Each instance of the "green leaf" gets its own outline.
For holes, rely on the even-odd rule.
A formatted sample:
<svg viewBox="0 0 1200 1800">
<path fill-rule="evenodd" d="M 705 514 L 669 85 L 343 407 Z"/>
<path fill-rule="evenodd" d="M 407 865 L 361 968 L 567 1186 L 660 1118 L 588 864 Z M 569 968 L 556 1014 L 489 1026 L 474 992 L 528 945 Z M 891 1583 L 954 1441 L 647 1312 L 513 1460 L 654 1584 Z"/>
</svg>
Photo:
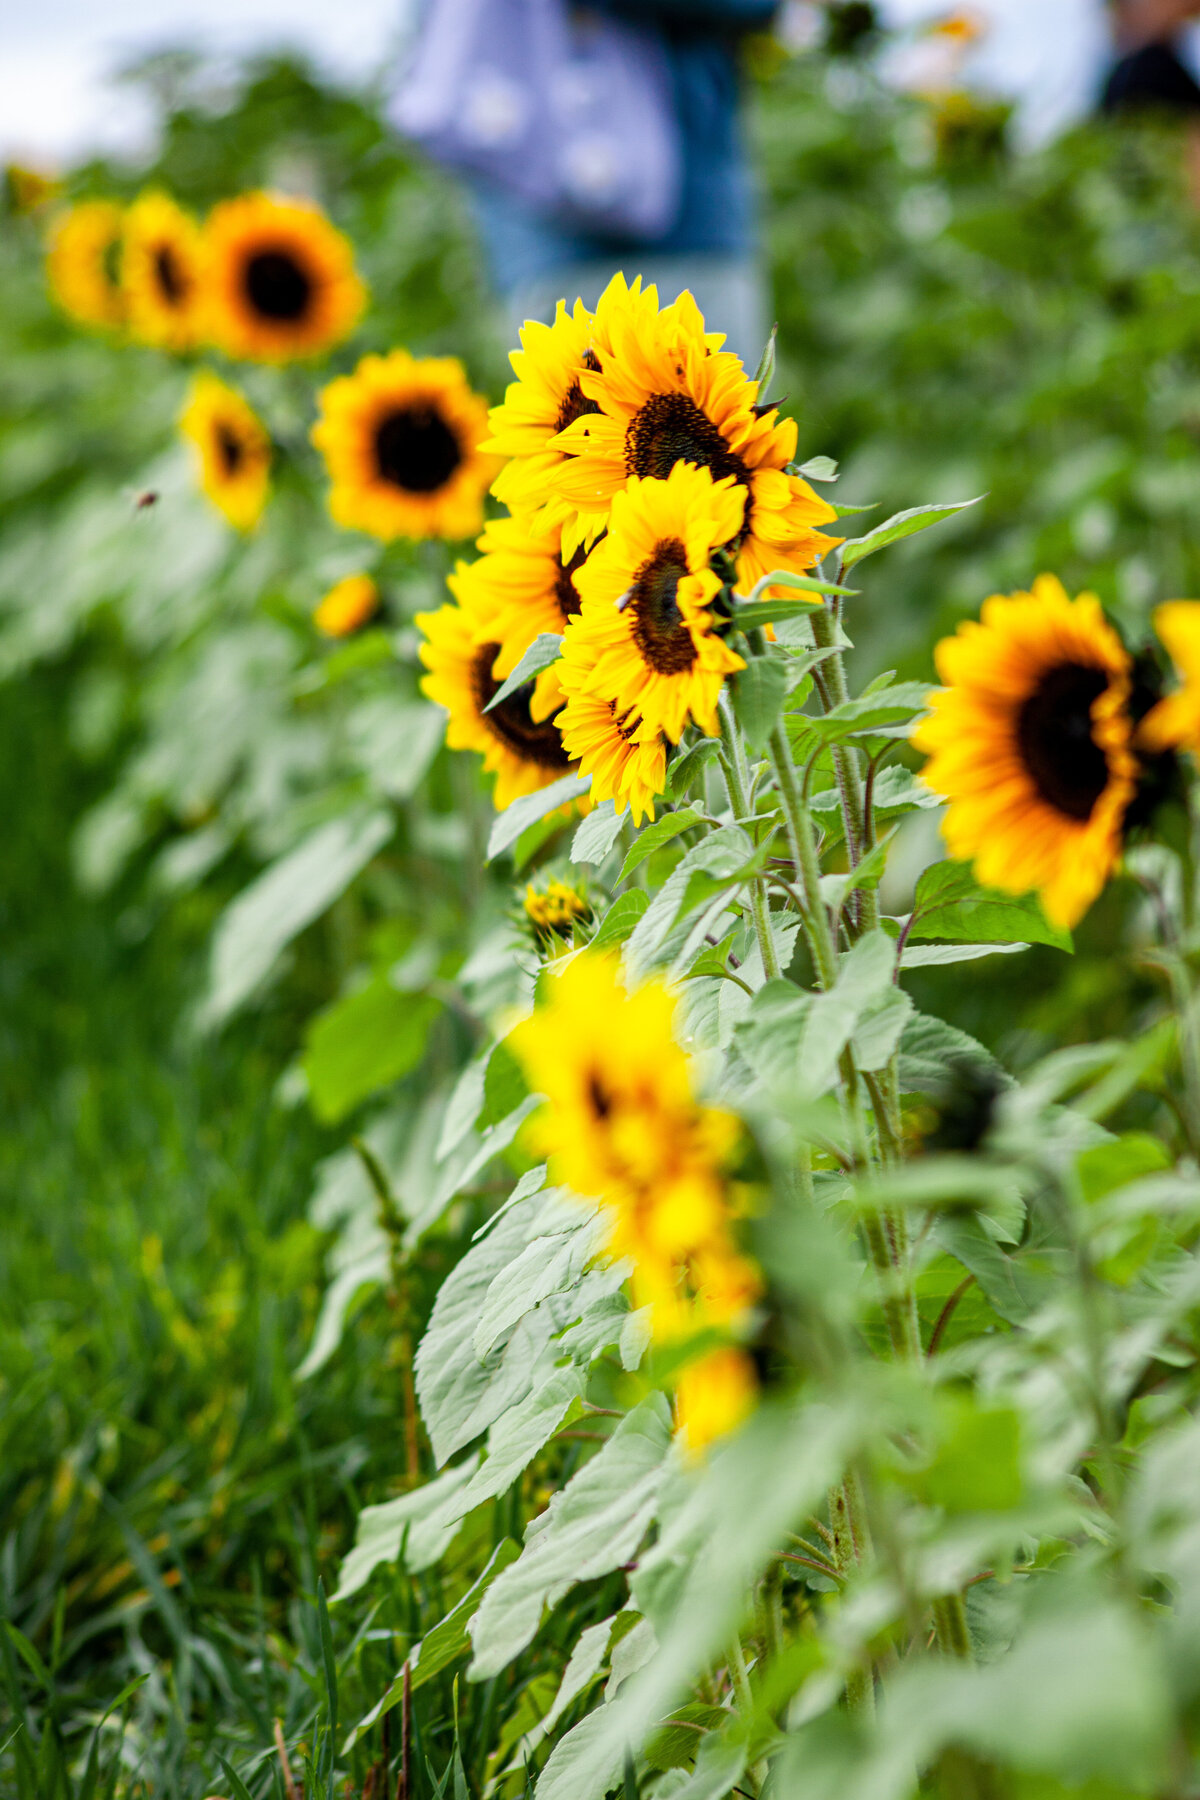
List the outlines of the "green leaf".
<svg viewBox="0 0 1200 1800">
<path fill-rule="evenodd" d="M 623 942 L 631 935 L 650 903 L 650 897 L 644 889 L 633 889 L 619 896 L 605 914 L 591 942 L 593 947 L 600 948 Z"/>
<path fill-rule="evenodd" d="M 592 810 L 576 830 L 569 853 L 569 860 L 575 863 L 599 864 L 603 861 L 620 834 L 626 815 L 615 813 L 614 803 L 611 799 L 603 802 Z"/>
<path fill-rule="evenodd" d="M 233 1800 L 253 1800 L 253 1797 L 237 1772 L 220 1752 L 216 1752 L 217 1757 L 224 1771 L 231 1788 Z"/>
<path fill-rule="evenodd" d="M 843 545 L 841 553 L 843 569 L 848 569 L 868 556 L 894 543 L 939 523 L 970 506 L 977 505 L 984 495 L 963 502 L 929 505 L 910 509 L 894 515 L 865 536 L 849 540 Z"/>
<path fill-rule="evenodd" d="M 608 1707 L 600 1706 L 588 1714 L 561 1739 L 552 1752 L 539 1778 L 535 1792 L 535 1800 L 601 1800 L 620 1784 L 626 1754 L 624 1741 L 612 1733 Z"/>
<path fill-rule="evenodd" d="M 693 1763 L 705 1737 L 713 1731 L 719 1731 L 730 1722 L 730 1712 L 724 1708 L 693 1702 L 676 1709 L 665 1723 L 655 1730 L 647 1741 L 644 1751 L 645 1760 L 651 1768 L 661 1771 Z"/>
<path fill-rule="evenodd" d="M 327 1707 L 330 1733 L 336 1737 L 338 1721 L 338 1690 L 337 1673 L 323 1580 L 318 1577 L 316 1601 Z"/>
<path fill-rule="evenodd" d="M 1083 1199 L 1093 1202 L 1145 1176 L 1171 1167 L 1171 1158 L 1161 1141 L 1143 1132 L 1131 1132 L 1081 1152 L 1075 1161 Z"/>
<path fill-rule="evenodd" d="M 798 466 L 799 475 L 809 481 L 833 482 L 838 479 L 838 463 L 826 455 L 819 455 Z"/>
<path fill-rule="evenodd" d="M 515 844 L 528 827 L 587 793 L 592 779 L 569 774 L 544 788 L 516 800 L 496 818 L 490 833 L 486 860 L 491 861 Z"/>
<path fill-rule="evenodd" d="M 760 603 L 763 596 L 778 587 L 797 592 L 825 596 L 853 597 L 859 592 L 817 577 L 801 575 L 785 570 L 775 570 L 761 577 L 747 596 L 739 597 L 734 618 L 740 618 L 744 607 Z"/>
<path fill-rule="evenodd" d="M 736 608 L 733 622 L 736 628 L 744 632 L 779 621 L 791 621 L 806 617 L 821 604 L 820 600 L 795 600 L 785 596 L 756 602 L 745 601 Z"/>
<path fill-rule="evenodd" d="M 1015 954 L 1029 949 L 1028 943 L 995 942 L 979 944 L 964 943 L 921 946 L 906 945 L 901 954 L 900 965 L 903 970 L 954 964 L 1000 954 Z"/>
<path fill-rule="evenodd" d="M 1011 1085 L 1011 1080 L 983 1045 L 966 1033 L 930 1015 L 918 1014 L 908 1020 L 901 1039 L 900 1078 L 902 1092 L 938 1093 L 944 1087 L 948 1066 L 956 1062 L 966 1062 L 988 1071 L 1002 1085 Z"/>
<path fill-rule="evenodd" d="M 1025 1494 L 1021 1463 L 1021 1425 L 1019 1413 L 1011 1406 L 980 1404 L 968 1396 L 944 1393 L 938 1399 L 939 1439 L 934 1457 L 922 1468 L 904 1471 L 899 1477 L 925 1504 L 941 1507 L 951 1514 L 1013 1510 L 1021 1504 Z"/>
<path fill-rule="evenodd" d="M 497 690 L 483 710 L 485 715 L 532 680 L 537 675 L 557 661 L 562 651 L 563 639 L 560 634 L 544 633 L 538 635 L 522 656 L 513 670 Z"/>
<path fill-rule="evenodd" d="M 270 973 L 286 945 L 335 901 L 393 834 L 394 820 L 390 812 L 375 811 L 345 815 L 320 826 L 296 848 L 273 864 L 230 904 L 218 922 L 212 947 L 208 993 L 202 1011 L 202 1022 L 209 1027 L 220 1024 L 236 1011 Z"/>
<path fill-rule="evenodd" d="M 482 1110 L 483 1123 L 494 1126 L 510 1115 L 528 1096 L 529 1090 L 522 1067 L 504 1040 L 495 1045 L 489 1058 L 484 1076 L 484 1104 Z"/>
<path fill-rule="evenodd" d="M 697 823 L 701 808 L 692 805 L 665 814 L 641 831 L 625 858 L 617 881 L 624 882 L 645 859 L 671 840 Z"/>
<path fill-rule="evenodd" d="M 702 738 L 676 757 L 668 764 L 666 792 L 669 798 L 677 798 L 684 794 L 703 768 L 718 756 L 719 742 L 713 738 Z"/>
<path fill-rule="evenodd" d="M 805 717 L 803 722 L 814 741 L 833 744 L 866 733 L 877 732 L 906 722 L 925 709 L 931 688 L 927 683 L 902 682 L 842 703 L 827 714 Z"/>
<path fill-rule="evenodd" d="M 750 747 L 759 752 L 765 750 L 770 735 L 779 721 L 787 691 L 788 675 L 784 662 L 775 655 L 753 656 L 733 679 L 733 704 L 736 717 Z"/>
<path fill-rule="evenodd" d="M 944 1212 L 935 1219 L 931 1231 L 937 1243 L 975 1277 L 988 1300 L 1000 1317 L 1013 1324 L 1020 1324 L 1028 1317 L 1050 1278 L 1041 1272 L 1026 1269 L 1021 1260 L 1008 1255 L 996 1242 L 976 1215 Z"/>
<path fill-rule="evenodd" d="M 372 1094 L 410 1072 L 422 1059 L 431 1025 L 441 1010 L 441 1002 L 427 995 L 400 993 L 383 974 L 316 1016 L 308 1026 L 303 1063 L 314 1113 L 323 1124 L 335 1124 Z"/>
<path fill-rule="evenodd" d="M 580 1222 L 576 1227 L 534 1239 L 495 1276 L 484 1298 L 472 1341 L 476 1357 L 482 1362 L 500 1339 L 506 1337 L 521 1319 L 550 1295 L 574 1288 L 586 1267 L 605 1245 L 612 1229 L 602 1211 L 590 1214 L 582 1204 L 579 1208 Z"/>
<path fill-rule="evenodd" d="M 377 1565 L 398 1561 L 403 1551 L 403 1566 L 411 1573 L 419 1572 L 437 1562 L 447 1549 L 457 1529 L 457 1516 L 447 1525 L 441 1522 L 449 1500 L 471 1479 L 480 1461 L 477 1453 L 413 1491 L 383 1503 L 365 1507 L 358 1515 L 354 1546 L 343 1559 L 334 1604 L 361 1590 Z"/>
<path fill-rule="evenodd" d="M 501 1672 L 534 1637 L 545 1607 L 555 1605 L 575 1584 L 607 1574 L 634 1557 L 652 1521 L 671 1437 L 670 1411 L 664 1395 L 654 1393 L 623 1418 L 604 1446 L 551 1500 L 548 1510 L 527 1533 L 522 1556 L 490 1589 L 471 1625 L 474 1654 L 469 1677 L 478 1681 Z"/>
<path fill-rule="evenodd" d="M 944 861 L 925 869 L 916 886 L 913 921 L 908 932 L 908 940 L 939 939 L 977 943 L 1002 941 L 1047 944 L 1070 952 L 1073 947 L 1070 933 L 1049 923 L 1035 895 L 1013 896 L 980 887 L 969 864 Z"/>
</svg>

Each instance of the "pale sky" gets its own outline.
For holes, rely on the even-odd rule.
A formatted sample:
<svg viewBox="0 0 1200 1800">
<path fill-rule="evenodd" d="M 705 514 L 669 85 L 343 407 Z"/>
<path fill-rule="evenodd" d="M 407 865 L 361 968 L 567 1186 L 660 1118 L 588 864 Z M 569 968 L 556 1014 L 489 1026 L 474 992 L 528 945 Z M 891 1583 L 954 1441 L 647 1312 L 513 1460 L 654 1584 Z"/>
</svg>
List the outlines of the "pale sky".
<svg viewBox="0 0 1200 1800">
<path fill-rule="evenodd" d="M 415 0 L 0 0 L 0 153 L 60 164 L 93 149 L 134 149 L 145 140 L 146 123 L 123 90 L 118 104 L 104 80 L 111 67 L 141 52 L 185 43 L 221 54 L 284 44 L 304 47 L 329 69 L 351 76 L 368 74 L 384 60 Z M 978 83 L 1020 99 L 1019 133 L 1028 142 L 1042 141 L 1090 107 L 1106 54 L 1102 0 L 971 0 L 969 9 L 989 19 L 989 34 L 971 54 L 968 70 Z M 952 11 L 954 0 L 883 0 L 882 9 L 891 22 L 906 23 Z"/>
</svg>

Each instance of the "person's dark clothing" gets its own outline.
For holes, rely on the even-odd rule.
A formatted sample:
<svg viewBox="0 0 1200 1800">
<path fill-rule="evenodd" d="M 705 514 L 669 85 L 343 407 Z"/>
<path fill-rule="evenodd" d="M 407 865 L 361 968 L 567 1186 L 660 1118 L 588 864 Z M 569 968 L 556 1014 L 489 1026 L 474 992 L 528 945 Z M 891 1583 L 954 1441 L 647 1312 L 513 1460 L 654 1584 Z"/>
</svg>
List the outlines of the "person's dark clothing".
<svg viewBox="0 0 1200 1800">
<path fill-rule="evenodd" d="M 1200 87 L 1168 42 L 1149 44 L 1121 59 L 1112 70 L 1105 85 L 1101 103 L 1103 112 L 1111 114 L 1158 110 L 1181 114 L 1200 113 Z"/>
</svg>

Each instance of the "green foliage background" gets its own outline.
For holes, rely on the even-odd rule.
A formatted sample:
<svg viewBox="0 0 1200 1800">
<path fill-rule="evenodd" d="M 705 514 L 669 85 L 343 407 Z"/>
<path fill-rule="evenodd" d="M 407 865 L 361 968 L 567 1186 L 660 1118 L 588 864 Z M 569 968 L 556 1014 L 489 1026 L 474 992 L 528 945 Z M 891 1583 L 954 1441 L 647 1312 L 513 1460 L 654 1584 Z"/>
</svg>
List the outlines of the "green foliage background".
<svg viewBox="0 0 1200 1800">
<path fill-rule="evenodd" d="M 0 737 L 6 853 L 2 900 L 0 1379 L 0 1610 L 15 1629 L 1 1640 L 0 1778 L 23 1795 L 237 1792 L 223 1756 L 256 1796 L 279 1791 L 272 1719 L 328 1773 L 331 1746 L 380 1699 L 410 1645 L 442 1618 L 539 1501 L 518 1485 L 474 1520 L 452 1566 L 380 1573 L 323 1617 L 362 1506 L 393 1496 L 405 1471 L 406 1362 L 442 1279 L 507 1183 L 484 1171 L 427 1235 L 401 1280 L 347 1135 L 360 1129 L 406 1195 L 428 1187 L 429 1120 L 481 1038 L 477 1014 L 505 992 L 513 870 L 482 865 L 490 808 L 466 761 L 440 753 L 417 689 L 411 614 L 437 600 L 448 557 L 439 546 L 375 548 L 338 534 L 312 503 L 308 376 L 254 372 L 246 382 L 284 444 L 283 472 L 268 528 L 244 548 L 204 506 L 173 433 L 186 373 L 164 357 L 79 334 L 46 303 L 36 222 L 8 217 L 0 244 Z M 1042 567 L 1100 592 L 1136 640 L 1156 600 L 1198 591 L 1196 440 L 1200 427 L 1200 241 L 1177 189 L 1171 139 L 1085 131 L 1021 164 L 969 143 L 942 154 L 924 108 L 880 96 L 865 69 L 815 58 L 779 70 L 755 94 L 754 127 L 765 171 L 783 390 L 801 423 L 801 453 L 840 460 L 839 499 L 879 502 L 878 518 L 925 498 L 986 500 L 873 565 L 855 614 L 856 668 L 928 679 L 931 642 L 989 592 L 1020 586 Z M 163 101 L 163 147 L 150 170 L 81 169 L 72 191 L 130 193 L 154 179 L 194 206 L 299 172 L 356 242 L 376 303 L 342 367 L 368 347 L 456 353 L 492 395 L 505 379 L 474 247 L 452 190 L 387 139 L 371 97 L 335 94 L 287 62 L 245 71 L 231 96 L 183 58 L 144 71 Z M 1075 959 L 1035 947 L 1015 981 L 1002 958 L 915 979 L 917 1002 L 972 1032 L 1018 1072 L 1055 1043 L 1138 1034 L 1158 1006 L 1152 978 L 1109 953 L 1134 900 L 1119 884 L 1082 928 Z M 575 1640 L 622 1603 L 614 1575 L 575 1591 L 515 1670 L 456 1687 L 452 1660 L 426 1681 L 416 1706 L 415 1791 L 479 1791 L 546 1711 Z M 366 831 L 382 816 L 396 824 L 347 888 L 225 1004 L 221 1030 L 199 1033 L 212 930 L 259 870 L 327 829 Z M 377 1015 L 392 1035 L 395 993 L 419 994 L 410 1070 L 306 1094 L 301 1045 Z M 386 627 L 331 653 L 308 622 L 323 588 L 367 558 L 392 600 Z M 337 1764 L 359 1793 L 379 1743 L 369 1732 Z M 561 1483 L 587 1447 L 569 1438 L 554 1448 L 541 1479 Z M 507 1114 L 504 1069 L 491 1069 L 484 1121 Z M 328 1326 L 320 1367 L 298 1376 L 321 1317 Z M 444 999 L 454 977 L 479 1006 L 464 1016 Z M 325 1301 L 337 1270 L 351 1270 L 340 1316 Z M 1127 1792 L 1095 1770 L 1089 1797 Z"/>
</svg>

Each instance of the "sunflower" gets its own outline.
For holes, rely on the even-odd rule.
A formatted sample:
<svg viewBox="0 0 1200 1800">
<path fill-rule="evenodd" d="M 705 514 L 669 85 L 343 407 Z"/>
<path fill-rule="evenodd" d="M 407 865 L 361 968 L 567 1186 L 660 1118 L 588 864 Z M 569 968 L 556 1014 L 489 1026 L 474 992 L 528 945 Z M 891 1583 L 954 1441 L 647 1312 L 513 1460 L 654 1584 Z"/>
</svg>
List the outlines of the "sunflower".
<svg viewBox="0 0 1200 1800">
<path fill-rule="evenodd" d="M 211 213 L 204 233 L 205 289 L 208 328 L 214 341 L 232 357 L 268 362 L 282 362 L 316 355 L 343 340 L 357 323 L 366 301 L 366 289 L 355 271 L 352 246 L 315 205 L 301 200 L 277 198 L 265 193 L 248 193 L 217 205 Z"/>
<path fill-rule="evenodd" d="M 495 469 L 494 460 L 477 449 L 486 423 L 486 404 L 470 389 L 461 362 L 452 358 L 415 359 L 401 349 L 384 356 L 367 355 L 352 374 L 332 381 L 318 397 L 322 411 L 311 438 L 324 457 L 331 478 L 330 511 L 338 524 L 388 540 L 396 537 L 461 539 L 478 533 L 483 521 L 483 496 Z"/>
<path fill-rule="evenodd" d="M 327 636 L 338 638 L 349 636 L 361 628 L 378 610 L 381 595 L 375 582 L 367 573 L 355 573 L 342 578 L 324 596 L 314 611 L 313 620 L 318 630 Z"/>
<path fill-rule="evenodd" d="M 1137 734 L 1138 746 L 1152 753 L 1178 748 L 1200 751 L 1200 601 L 1169 601 L 1156 609 L 1154 616 L 1155 631 L 1184 679 L 1184 687 L 1155 704 L 1142 721 Z"/>
<path fill-rule="evenodd" d="M 840 540 L 826 538 L 816 529 L 837 516 L 803 479 L 786 471 L 797 450 L 796 422 L 780 420 L 774 407 L 759 415 L 757 383 L 747 379 L 740 358 L 717 347 L 724 339 L 705 332 L 703 319 L 690 292 L 660 311 L 655 288 L 630 287 L 617 275 L 597 304 L 591 350 L 599 366 L 579 376 L 580 390 L 599 410 L 581 413 L 550 441 L 564 459 L 541 477 L 573 521 L 564 528 L 564 543 L 592 534 L 604 524 L 612 500 L 630 477 L 663 479 L 681 461 L 710 470 L 715 480 L 732 479 L 738 490 L 740 512 L 727 540 L 736 554 L 738 582 L 746 590 L 772 570 L 806 571 Z"/>
<path fill-rule="evenodd" d="M 509 460 L 494 483 L 493 493 L 514 512 L 533 512 L 546 502 L 545 477 L 563 461 L 563 451 L 549 448 L 554 437 L 581 415 L 598 411 L 595 402 L 585 397 L 580 384 L 584 374 L 599 367 L 590 345 L 594 317 L 579 299 L 569 314 L 564 301 L 559 300 L 553 325 L 527 320 L 520 333 L 522 348 L 511 353 L 510 360 L 517 379 L 508 385 L 503 403 L 490 411 L 490 435 L 481 447 Z"/>
<path fill-rule="evenodd" d="M 240 530 L 250 531 L 257 525 L 268 498 L 270 482 L 271 444 L 266 428 L 240 393 L 206 370 L 195 376 L 179 426 L 199 452 L 201 487 L 230 523 Z"/>
<path fill-rule="evenodd" d="M 452 592 L 483 624 L 484 637 L 501 645 L 494 672 L 501 679 L 508 676 L 538 634 L 561 634 L 582 606 L 575 579 L 587 553 L 581 548 L 564 561 L 558 528 L 537 532 L 527 517 L 490 520 L 477 542 L 482 555 L 473 563 L 460 562 L 447 582 Z M 531 710 L 535 719 L 546 718 L 563 703 L 557 668 L 552 666 L 537 677 Z"/>
<path fill-rule="evenodd" d="M 733 1346 L 723 1346 L 689 1362 L 679 1374 L 676 1392 L 676 1416 L 679 1429 L 690 1455 L 698 1456 L 714 1441 L 732 1432 L 753 1409 L 758 1394 L 758 1382 L 753 1361 L 745 1351 Z"/>
<path fill-rule="evenodd" d="M 931 714 L 914 732 L 913 744 L 931 758 L 923 771 L 926 782 L 950 802 L 943 829 L 948 850 L 954 858 L 973 860 L 980 883 L 1009 893 L 1039 892 L 1047 917 L 1058 926 L 1073 926 L 1095 899 L 1118 861 L 1125 818 L 1140 770 L 1131 750 L 1131 660 L 1092 594 L 1070 600 L 1055 577 L 1042 575 L 1029 593 L 992 597 L 984 604 L 980 623 L 966 622 L 935 651 L 938 674 L 947 685 L 931 700 Z"/>
<path fill-rule="evenodd" d="M 655 817 L 655 798 L 663 792 L 666 776 L 666 743 L 660 731 L 645 741 L 641 740 L 642 716 L 633 710 L 619 711 L 612 701 L 588 690 L 596 662 L 596 644 L 591 637 L 569 624 L 560 659 L 545 675 L 556 675 L 565 703 L 556 720 L 569 756 L 577 760 L 582 775 L 592 774 L 591 798 L 594 804 L 612 798 L 619 813 L 629 808 L 635 825 Z"/>
<path fill-rule="evenodd" d="M 529 687 L 516 691 L 491 712 L 483 711 L 501 684 L 493 672 L 499 646 L 493 642 L 477 642 L 476 623 L 465 608 L 448 603 L 436 612 L 416 615 L 415 622 L 426 638 L 419 654 L 429 672 L 421 682 L 422 690 L 449 713 L 446 741 L 451 748 L 481 751 L 486 772 L 497 774 L 493 804 L 501 811 L 515 799 L 554 782 L 574 770 L 554 721 L 537 721 L 531 716 Z"/>
<path fill-rule="evenodd" d="M 196 223 L 165 194 L 153 191 L 142 194 L 126 213 L 122 248 L 121 279 L 131 333 L 143 342 L 174 351 L 187 350 L 199 340 L 201 234 Z"/>
<path fill-rule="evenodd" d="M 79 202 L 58 219 L 52 230 L 47 260 L 47 275 L 52 292 L 63 309 L 85 324 L 118 329 L 125 321 L 125 302 L 119 278 L 119 256 L 124 223 L 123 209 L 117 204 L 103 199 Z"/>
<path fill-rule="evenodd" d="M 572 629 L 588 643 L 595 664 L 587 683 L 589 691 L 612 702 L 618 716 L 640 718 L 635 737 L 652 741 L 659 732 L 677 743 L 690 717 L 709 735 L 717 733 L 716 705 L 725 677 L 746 665 L 716 632 L 710 606 L 723 584 L 709 564 L 712 551 L 727 540 L 742 513 L 742 495 L 731 476 L 715 481 L 707 469 L 679 463 L 663 479 L 635 477 L 614 497 L 608 534 L 587 559 L 575 578 L 584 606 Z"/>
</svg>

